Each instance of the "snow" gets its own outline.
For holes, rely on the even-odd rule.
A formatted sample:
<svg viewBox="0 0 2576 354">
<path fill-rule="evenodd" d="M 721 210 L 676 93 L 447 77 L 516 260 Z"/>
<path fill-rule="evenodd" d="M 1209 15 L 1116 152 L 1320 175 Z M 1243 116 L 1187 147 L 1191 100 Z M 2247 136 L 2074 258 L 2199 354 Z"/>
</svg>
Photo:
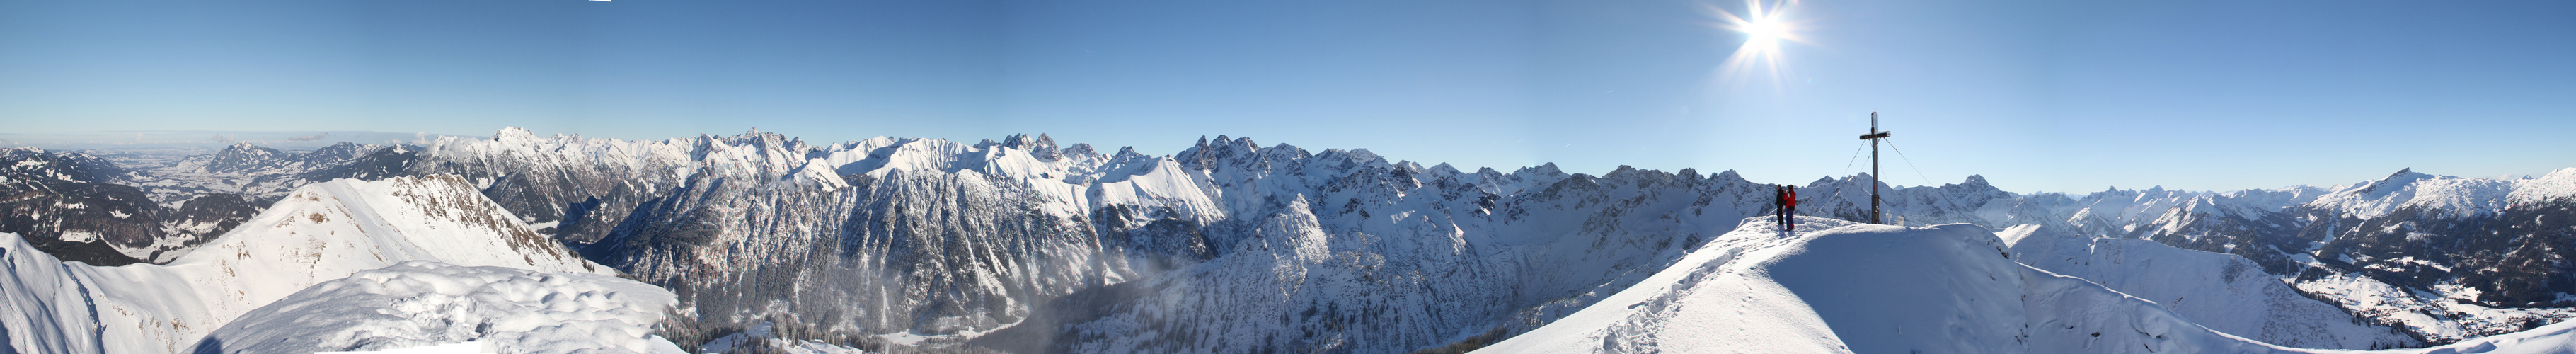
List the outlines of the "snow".
<svg viewBox="0 0 2576 354">
<path fill-rule="evenodd" d="M 386 354 L 487 354 L 492 353 L 487 343 L 470 341 L 467 342 L 435 345 L 420 347 L 392 349 L 369 351 L 337 351 L 315 352 L 315 354 L 348 354 L 363 353 Z"/>
<path fill-rule="evenodd" d="M 2435 339 L 2460 339 L 2483 333 L 2496 333 L 2521 329 L 2530 321 L 2576 317 L 2576 309 L 2560 308 L 2492 308 L 2445 298 L 2445 296 L 2392 285 L 2356 273 L 2333 273 L 2298 282 L 2295 286 L 2303 292 L 2336 302 L 2342 307 L 2360 314 L 2396 324 Z M 2435 291 L 2447 287 L 2437 283 Z M 2449 296 L 2470 296 L 2455 294 Z"/>
<path fill-rule="evenodd" d="M 721 353 L 743 351 L 760 352 L 767 351 L 794 354 L 853 354 L 864 353 L 859 349 L 836 345 L 813 340 L 790 340 L 779 338 L 773 323 L 765 321 L 753 324 L 747 331 L 727 335 L 707 342 L 701 348 L 702 353 Z M 909 336 L 909 342 L 897 338 L 893 343 L 907 346 L 916 345 L 921 341 L 930 338 L 908 333 L 900 333 L 896 335 Z"/>
<path fill-rule="evenodd" d="M 2400 209 L 2409 208 L 2421 208 L 2440 212 L 2445 216 L 2455 218 L 2493 214 L 2503 209 L 2509 195 L 2522 194 L 2537 196 L 2547 195 L 2547 184 L 2534 184 L 2529 181 L 2439 176 L 2402 170 L 2384 179 L 2363 184 L 2323 196 L 2309 203 L 2310 207 L 2339 211 L 2349 216 L 2367 219 L 2381 217 Z M 2536 193 L 2519 193 L 2525 186 L 2540 186 Z"/>
<path fill-rule="evenodd" d="M 554 241 L 525 228 L 525 224 L 452 175 L 370 181 L 344 180 L 306 186 L 219 238 L 166 265 L 137 264 L 115 268 L 63 262 L 34 250 L 13 234 L 0 242 L 11 266 L 0 283 L 17 284 L 0 291 L 0 324 L 13 333 L 62 333 L 58 335 L 10 335 L 11 346 L 49 353 L 150 353 L 187 351 L 208 333 L 243 314 L 316 284 L 413 260 L 429 260 L 468 266 L 503 266 L 553 272 L 615 274 L 612 269 L 582 260 Z"/>
<path fill-rule="evenodd" d="M 2079 277 L 2120 292 L 2153 301 L 2213 330 L 2286 346 L 2324 348 L 2364 349 L 2421 345 L 2418 341 L 2384 327 L 2367 325 L 2339 308 L 2303 296 L 2267 273 L 2251 261 L 2234 255 L 2181 249 L 2148 240 L 2074 236 L 2042 225 L 2024 224 L 1995 233 L 2010 246 L 2015 260 L 2057 274 Z"/>
<path fill-rule="evenodd" d="M 320 351 L 361 351 L 480 342 L 499 353 L 682 353 L 677 346 L 652 334 L 652 326 L 662 319 L 663 310 L 676 304 L 674 294 L 651 285 L 600 274 L 546 272 L 500 267 L 464 267 L 429 261 L 412 261 L 318 284 L 244 315 L 209 335 L 205 345 L 224 353 L 286 353 Z"/>
<path fill-rule="evenodd" d="M 65 242 L 93 242 L 102 240 L 103 238 L 93 232 L 83 230 L 81 231 L 67 231 L 60 234 L 59 239 Z"/>
<path fill-rule="evenodd" d="M 1293 147 L 1259 148 L 1249 140 L 1222 137 L 1176 156 L 1155 157 L 1128 151 L 1105 155 L 1015 137 L 1006 143 L 884 138 L 813 147 L 770 133 L 653 141 L 545 137 L 510 127 L 486 141 L 447 138 L 424 145 L 419 171 L 470 175 L 464 189 L 566 185 L 561 195 L 502 195 L 514 204 L 548 205 L 611 196 L 591 218 L 519 225 L 568 227 L 567 240 L 587 241 L 629 217 L 668 217 L 674 214 L 627 213 L 615 196 L 662 197 L 669 209 L 742 216 L 720 222 L 721 234 L 692 251 L 636 263 L 639 274 L 762 274 L 779 271 L 831 274 L 819 258 L 777 257 L 781 252 L 829 247 L 851 222 L 877 209 L 966 219 L 1029 218 L 1046 240 L 1024 243 L 1009 229 L 964 227 L 956 235 L 907 238 L 844 252 L 845 273 L 906 272 L 879 285 L 795 286 L 797 310 L 868 307 L 845 327 L 900 344 L 943 345 L 1013 327 L 1038 300 L 1138 280 L 1159 289 L 1098 322 L 1045 324 L 1030 327 L 1085 328 L 1119 339 L 1074 343 L 1091 348 L 1187 352 L 1259 342 L 1283 349 L 1395 351 L 1457 341 L 1481 333 L 1512 334 L 1579 310 L 1694 254 L 1686 248 L 1768 204 L 1731 170 L 1705 180 L 1624 169 L 1606 176 L 1567 175 L 1550 164 L 1508 173 L 1389 161 L 1366 150 L 1328 150 L 1313 156 Z M 2115 190 L 2083 196 L 2002 193 L 1975 175 L 1959 185 L 1890 189 L 1889 211 L 1909 223 L 2049 224 L 2087 235 L 2133 230 L 2194 241 L 2217 235 L 2193 219 L 2245 218 L 2246 224 L 2289 224 L 2288 220 L 2252 218 L 2319 201 L 2335 191 L 2361 209 L 2429 205 L 2450 210 L 2488 210 L 2500 199 L 2551 197 L 2539 179 L 2457 183 L 2434 177 L 2393 176 L 2383 189 L 2301 187 L 2219 193 L 2166 190 Z M 2301 332 L 2254 321 L 2205 321 L 2277 312 L 2263 300 L 2211 301 L 2214 296 L 2271 296 L 2273 287 L 2254 281 L 2188 282 L 2181 274 L 2240 274 L 2192 253 L 2168 257 L 2143 245 L 2085 241 L 2087 266 L 2134 261 L 2139 267 L 2051 269 L 2090 278 L 2226 332 L 2288 343 Z M 312 258 L 325 272 L 289 267 L 250 270 L 282 274 L 287 285 L 246 285 L 242 303 L 299 289 L 288 284 L 336 279 L 334 273 L 421 258 L 468 264 L 509 261 L 478 252 L 450 254 L 330 240 L 330 234 L 385 232 L 357 227 L 283 233 L 278 249 L 312 246 L 328 251 L 251 253 L 268 259 Z M 1847 179 L 1809 188 L 1808 211 L 1830 216 L 1866 196 L 1866 180 Z M 1175 239 L 1184 261 L 1176 273 L 1114 250 L 1124 242 Z M 1216 232 L 1276 226 L 1275 230 L 1160 235 L 1137 226 L 1175 219 Z M 1799 318 L 1828 319 L 1793 293 L 1771 307 L 1810 312 Z M 286 196 L 288 184 L 262 182 L 238 188 L 264 196 Z M 771 308 L 712 309 L 732 325 Z M 426 234 L 481 227 L 471 222 L 410 227 Z M 929 259 L 918 273 L 884 266 L 886 260 Z M 1786 235 L 1707 243 L 1746 249 Z M 1099 239 L 1081 232 L 1045 233 L 1061 225 L 1099 227 Z M 1152 305 L 1180 303 L 1226 311 L 1162 311 Z M 2344 325 L 2308 333 L 2348 340 Z M 1262 316 L 1312 312 L 1319 305 L 1327 315 L 1281 319 Z M 355 222 L 400 224 L 424 214 Z M 331 222 L 361 218 L 310 209 Z M 2512 198 L 2493 193 L 2497 183 L 2512 184 Z M 700 288 L 750 284 L 708 279 Z M 2575 168 L 2550 176 L 2576 182 Z M 1133 222 L 1081 224 L 1114 216 Z M 1765 281 L 1782 292 L 1794 281 Z M 213 294 L 228 286 L 190 286 Z M 1666 334 L 1658 341 L 1699 341 Z"/>
<path fill-rule="evenodd" d="M 2524 331 L 2469 340 L 2457 343 L 2418 350 L 2394 350 L 2385 352 L 2437 354 L 2559 354 L 2576 353 L 2576 322 L 2567 322 L 2545 326 Z"/>
<path fill-rule="evenodd" d="M 2538 178 L 2516 180 L 2516 187 L 2506 198 L 2509 204 L 2521 206 L 2568 199 L 2576 196 L 2576 168 L 2567 168 L 2554 171 Z"/>
<path fill-rule="evenodd" d="M 2349 351 L 2281 347 L 2212 330 L 2150 300 L 2130 296 L 2085 279 L 2057 274 L 2007 259 L 2006 241 L 2037 242 L 2027 231 L 2004 239 L 1980 226 L 1957 224 L 1913 228 L 1855 224 L 1801 217 L 1802 231 L 1787 235 L 1757 217 L 1650 278 L 1556 322 L 1481 349 L 1477 353 L 1910 353 L 2329 353 Z M 2576 350 L 2576 322 L 2430 348 L 2380 351 L 2391 353 L 2566 353 Z"/>
<path fill-rule="evenodd" d="M 808 340 L 795 342 L 795 345 L 784 348 L 782 351 L 789 354 L 861 354 L 865 352 L 855 348 L 829 344 L 818 341 Z"/>
</svg>

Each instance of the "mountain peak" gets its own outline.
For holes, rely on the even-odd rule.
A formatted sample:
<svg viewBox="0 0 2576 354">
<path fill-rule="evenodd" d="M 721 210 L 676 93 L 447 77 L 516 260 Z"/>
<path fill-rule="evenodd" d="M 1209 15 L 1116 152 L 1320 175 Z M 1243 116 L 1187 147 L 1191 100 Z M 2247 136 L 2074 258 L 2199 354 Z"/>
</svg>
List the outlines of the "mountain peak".
<svg viewBox="0 0 2576 354">
<path fill-rule="evenodd" d="M 998 145 L 1029 152 L 1042 161 L 1054 161 L 1062 157 L 1063 153 L 1049 135 L 1041 133 L 1033 137 L 1027 134 L 1015 134 L 1007 137 Z"/>
<path fill-rule="evenodd" d="M 1552 162 L 1548 162 L 1537 166 L 1524 167 L 1515 171 L 1514 174 L 1531 173 L 1542 175 L 1559 175 L 1563 174 L 1560 168 Z"/>
<path fill-rule="evenodd" d="M 492 139 L 497 142 L 505 142 L 517 145 L 533 145 L 538 138 L 534 133 L 524 128 L 518 127 L 505 127 L 496 131 Z"/>
<path fill-rule="evenodd" d="M 2388 191 L 2392 191 L 2420 180 L 2435 176 L 2427 174 L 2413 172 L 2410 168 L 2401 168 L 2401 170 L 2382 179 L 2365 183 L 2358 192 L 2362 194 L 2376 196 Z"/>
</svg>

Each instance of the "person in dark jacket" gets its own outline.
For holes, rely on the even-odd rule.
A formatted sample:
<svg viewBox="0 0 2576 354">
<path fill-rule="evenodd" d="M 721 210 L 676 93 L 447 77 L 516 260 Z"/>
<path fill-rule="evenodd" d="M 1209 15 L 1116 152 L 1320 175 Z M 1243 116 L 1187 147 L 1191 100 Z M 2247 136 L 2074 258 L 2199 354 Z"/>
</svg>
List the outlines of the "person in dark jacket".
<svg viewBox="0 0 2576 354">
<path fill-rule="evenodd" d="M 1774 207 L 1775 209 L 1774 222 L 1780 224 L 1785 232 L 1790 221 L 1788 211 L 1788 192 L 1785 185 L 1774 185 Z"/>
<path fill-rule="evenodd" d="M 1797 196 L 1795 186 L 1785 186 L 1785 196 L 1783 213 L 1784 223 L 1784 228 L 1794 231 L 1794 217 L 1796 213 Z"/>
</svg>

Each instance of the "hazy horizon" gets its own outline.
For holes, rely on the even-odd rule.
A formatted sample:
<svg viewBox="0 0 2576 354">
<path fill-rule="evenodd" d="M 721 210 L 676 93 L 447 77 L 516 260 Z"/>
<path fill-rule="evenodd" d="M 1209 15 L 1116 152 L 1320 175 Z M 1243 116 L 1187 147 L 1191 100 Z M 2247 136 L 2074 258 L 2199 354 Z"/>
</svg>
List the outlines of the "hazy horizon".
<svg viewBox="0 0 2576 354">
<path fill-rule="evenodd" d="M 2431 5 L 2391 2 L 2238 2 L 2068 3 L 2037 1 L 1643 1 L 1190 2 L 1176 1 L 720 2 L 505 0 L 352 2 L 277 0 L 213 3 L 156 0 L 0 3 L 0 143 L 33 143 L 67 134 L 173 132 L 136 141 L 282 141 L 319 132 L 347 132 L 367 142 L 399 140 L 416 133 L 486 136 L 501 126 L 631 141 L 732 134 L 755 128 L 823 142 L 890 136 L 975 141 L 1022 133 L 1169 155 L 1203 136 L 1231 135 L 1310 148 L 1365 148 L 1393 158 L 1498 168 L 1555 163 L 1570 172 L 1601 173 L 1615 168 L 1733 170 L 1757 181 L 1789 181 L 1866 171 L 1852 161 L 1872 111 L 1895 136 L 1882 151 L 1890 184 L 1938 186 L 1976 173 L 2017 191 L 2092 191 L 2108 187 L 2234 190 L 2370 180 L 2402 168 L 2459 176 L 2535 175 L 2576 165 L 2576 141 L 2546 134 L 2576 129 L 2576 32 L 2576 2 L 2520 1 Z"/>
</svg>

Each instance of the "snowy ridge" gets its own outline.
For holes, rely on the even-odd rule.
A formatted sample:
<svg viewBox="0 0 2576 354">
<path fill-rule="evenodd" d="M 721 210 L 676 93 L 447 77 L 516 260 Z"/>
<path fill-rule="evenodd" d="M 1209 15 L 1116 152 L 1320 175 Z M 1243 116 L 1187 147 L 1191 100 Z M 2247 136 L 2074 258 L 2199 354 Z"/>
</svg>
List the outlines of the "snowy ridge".
<svg viewBox="0 0 2576 354">
<path fill-rule="evenodd" d="M 2157 303 L 2118 292 L 2090 281 L 2019 264 L 2007 258 L 2004 240 L 1978 226 L 1959 224 L 1917 228 L 1852 224 L 1835 220 L 1800 218 L 1802 232 L 1782 233 L 1768 220 L 1753 220 L 1641 283 L 1556 322 L 1486 348 L 1477 353 L 1763 352 L 1768 353 L 2348 353 L 2356 351 L 2280 347 L 2211 330 Z M 2576 340 L 2576 322 L 2430 348 L 2377 351 L 2388 353 L 2569 353 Z"/>
<path fill-rule="evenodd" d="M 2312 348 L 2385 348 L 2422 346 L 2419 341 L 2386 327 L 2370 325 L 2336 307 L 2303 296 L 2250 261 L 2237 256 L 2181 249 L 2146 240 L 2071 236 L 2033 223 L 2006 229 L 1995 233 L 2012 248 L 2014 260 L 2056 274 L 2079 277 L 2131 296 L 2148 299 L 2213 330 L 2284 346 Z"/>
<path fill-rule="evenodd" d="M 1816 316 L 1810 305 L 1794 296 L 1779 296 L 1787 291 L 1769 282 L 1743 282 L 1746 274 L 1726 269 L 1750 250 L 1770 249 L 1781 243 L 1825 229 L 1855 224 L 1838 220 L 1804 217 L 1797 219 L 1803 229 L 1794 234 L 1777 230 L 1780 225 L 1765 218 L 1748 219 L 1734 231 L 1721 236 L 1645 280 L 1553 323 L 1476 351 L 1480 353 L 1608 353 L 1645 352 L 1678 348 L 1725 346 L 1751 352 L 1780 353 L 1849 351 L 1840 338 Z M 1712 307 L 1694 306 L 1698 299 L 1736 300 L 1732 306 Z"/>
<path fill-rule="evenodd" d="M 1721 239 L 1763 240 L 1700 249 L 1684 262 L 1574 315 L 1524 335 L 1501 342 L 1479 353 L 1733 352 L 1749 348 L 1759 352 L 1870 353 L 1893 352 L 1956 353 L 2067 353 L 2144 351 L 2165 352 L 2273 352 L 2279 348 L 2205 329 L 2155 305 L 2075 278 L 2059 276 L 2009 261 L 2002 241 L 1978 226 L 1959 224 L 1920 228 L 1852 224 L 1829 220 L 1801 218 L 1802 229 L 1829 228 L 1782 237 L 1776 229 L 1745 227 Z M 1778 226 L 1763 219 L 1747 225 Z"/>
<path fill-rule="evenodd" d="M 239 228 L 168 265 L 93 266 L 55 261 L 51 256 L 27 253 L 25 244 L 10 236 L 0 248 L 9 248 L 10 282 L 29 285 L 25 294 L 8 294 L 13 311 L 0 311 L 0 322 L 12 333 L 62 333 L 58 336 L 11 336 L 13 348 L 62 348 L 64 352 L 154 353 L 188 351 L 203 336 L 240 315 L 321 282 L 416 259 L 467 265 L 507 266 L 547 271 L 615 274 L 526 229 L 519 220 L 483 198 L 461 180 L 452 176 L 371 181 L 344 180 L 304 187 Z"/>
<path fill-rule="evenodd" d="M 2376 324 L 2405 329 L 2412 336 L 2438 343 L 2511 332 L 2576 317 L 2576 255 L 2576 231 L 2563 227 L 2576 222 L 2576 169 L 2563 169 L 2542 177 L 2461 178 L 2402 171 L 2380 179 L 2336 187 L 2297 187 L 2220 192 L 2115 189 L 2078 196 L 2053 193 L 2012 194 L 1985 185 L 1981 178 L 1938 187 L 1884 187 L 1886 210 L 1910 224 L 1963 222 L 1992 226 L 2036 224 L 2069 234 L 2150 240 L 2184 249 L 2244 256 L 2271 276 L 2288 279 L 2299 292 L 2317 295 Z M 1820 180 L 1802 189 L 1804 213 L 1842 218 L 1867 219 L 1867 176 Z"/>
<path fill-rule="evenodd" d="M 1878 182 L 1886 222 L 1893 223 L 1896 216 L 1906 217 L 1909 224 L 1970 223 L 2000 227 L 2025 224 L 2037 224 L 2094 235 L 2130 235 L 2174 224 L 2176 215 L 2195 214 L 2250 216 L 2275 213 L 2315 200 L 2329 192 L 2325 189 L 2310 187 L 2214 192 L 2169 190 L 2159 187 L 2142 190 L 2113 189 L 2077 196 L 2055 193 L 2020 194 L 2007 192 L 1987 183 L 1981 176 L 1971 176 L 1962 183 L 1939 186 L 1896 187 Z M 1801 187 L 1801 213 L 1845 219 L 1866 220 L 1869 207 L 1870 176 L 1863 174 L 1848 177 L 1821 179 Z"/>
<path fill-rule="evenodd" d="M 2576 197 L 2576 167 L 2557 170 L 2537 178 L 2520 181 L 2514 190 L 2507 195 L 2508 207 L 2528 207 L 2551 202 L 2562 202 Z"/>
<path fill-rule="evenodd" d="M 197 349 L 197 353 L 293 353 L 327 351 L 373 351 L 469 342 L 487 348 L 480 352 L 507 353 L 683 353 L 677 346 L 652 334 L 652 326 L 661 320 L 663 309 L 677 304 L 671 292 L 649 285 L 599 274 L 545 272 L 501 267 L 464 267 L 429 261 L 412 261 L 385 268 L 358 272 L 341 279 L 321 283 L 250 312 L 214 331 Z"/>
<path fill-rule="evenodd" d="M 2506 197 L 2524 181 L 2440 176 L 2412 172 L 2409 168 L 2380 180 L 2365 183 L 2324 196 L 2305 205 L 2310 208 L 2339 211 L 2347 216 L 2365 219 L 2384 217 L 2400 208 L 2416 208 L 2440 211 L 2442 216 L 2455 218 L 2495 214 L 2505 206 Z"/>
</svg>

